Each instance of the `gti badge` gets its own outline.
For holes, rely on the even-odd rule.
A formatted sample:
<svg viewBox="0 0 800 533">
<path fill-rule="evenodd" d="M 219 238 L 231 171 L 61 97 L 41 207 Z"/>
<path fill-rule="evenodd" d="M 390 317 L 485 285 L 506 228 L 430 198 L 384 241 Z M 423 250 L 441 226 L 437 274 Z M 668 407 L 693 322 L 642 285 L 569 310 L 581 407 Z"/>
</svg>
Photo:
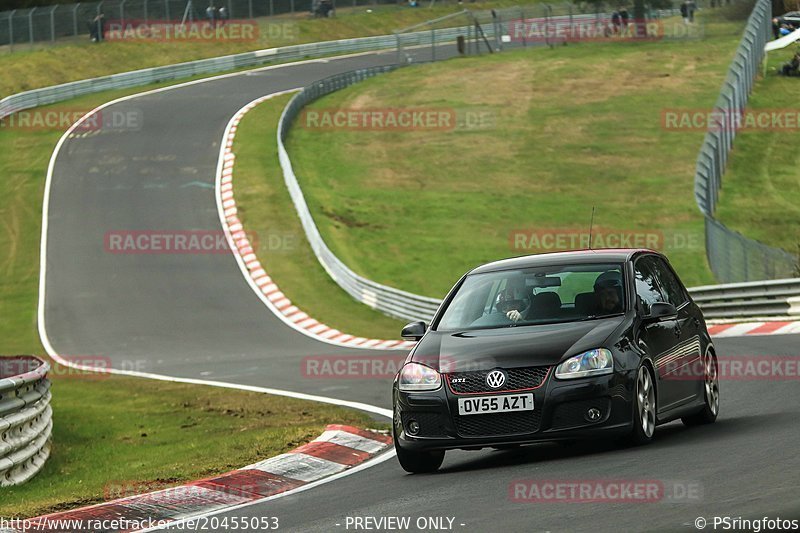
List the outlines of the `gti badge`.
<svg viewBox="0 0 800 533">
<path fill-rule="evenodd" d="M 488 386 L 494 389 L 498 389 L 504 385 L 506 381 L 506 377 L 505 373 L 501 370 L 493 370 L 487 374 L 486 378 L 486 382 Z"/>
</svg>

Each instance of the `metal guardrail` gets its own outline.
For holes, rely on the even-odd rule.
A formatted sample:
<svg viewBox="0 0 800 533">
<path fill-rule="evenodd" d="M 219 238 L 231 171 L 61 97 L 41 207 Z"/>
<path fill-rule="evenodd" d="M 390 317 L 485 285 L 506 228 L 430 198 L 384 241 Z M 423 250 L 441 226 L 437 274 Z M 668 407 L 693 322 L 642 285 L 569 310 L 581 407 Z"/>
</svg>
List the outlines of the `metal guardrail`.
<svg viewBox="0 0 800 533">
<path fill-rule="evenodd" d="M 706 250 L 710 267 L 716 278 L 723 283 L 770 279 L 786 278 L 797 275 L 798 268 L 796 259 L 786 251 L 768 246 L 735 232 L 714 218 L 725 169 L 737 130 L 737 122 L 744 112 L 764 54 L 764 46 L 771 36 L 771 0 L 757 0 L 746 26 L 744 33 L 713 110 L 714 116 L 718 119 L 710 123 L 698 156 L 695 175 L 695 196 L 697 204 L 705 217 Z"/>
<path fill-rule="evenodd" d="M 783 317 L 800 319 L 800 279 L 787 279 L 697 287 L 688 290 L 694 300 L 701 308 L 706 318 L 715 319 L 769 317 Z"/>
<path fill-rule="evenodd" d="M 397 35 L 378 36 L 337 40 L 267 49 L 165 66 L 144 69 L 73 82 L 14 94 L 0 100 L 0 119 L 23 110 L 56 103 L 77 97 L 108 90 L 125 89 L 155 83 L 184 79 L 194 76 L 211 74 L 272 63 L 289 61 L 340 54 L 372 51 L 397 48 Z M 455 27 L 407 34 L 403 35 L 403 44 L 410 47 L 455 41 L 456 36 L 464 33 L 465 28 Z M 494 35 L 489 27 L 487 34 Z"/>
<path fill-rule="evenodd" d="M 286 184 L 310 245 L 320 263 L 335 282 L 358 301 L 391 316 L 412 320 L 424 320 L 429 322 L 440 304 L 440 300 L 414 294 L 377 283 L 355 273 L 340 260 L 328 247 L 323 240 L 310 212 L 299 184 L 284 144 L 292 122 L 307 104 L 325 95 L 376 75 L 396 69 L 397 65 L 356 70 L 320 80 L 307 87 L 293 97 L 284 110 L 280 119 L 277 133 L 278 153 Z"/>
<path fill-rule="evenodd" d="M 289 61 L 312 57 L 394 48 L 396 44 L 395 36 L 381 36 L 338 40 L 268 49 L 128 72 L 53 86 L 24 92 L 9 96 L 0 100 L 0 119 L 19 111 L 39 106 L 51 104 L 89 94 L 109 90 L 130 88 L 155 83 L 182 79 L 198 75 L 205 75 L 275 62 Z M 420 44 L 424 44 L 426 36 L 420 36 Z"/>
<path fill-rule="evenodd" d="M 50 440 L 52 429 L 52 410 L 50 406 L 50 383 L 46 376 L 50 368 L 47 362 L 32 356 L 0 357 L 0 486 L 18 485 L 29 480 L 42 468 L 50 453 Z"/>
</svg>

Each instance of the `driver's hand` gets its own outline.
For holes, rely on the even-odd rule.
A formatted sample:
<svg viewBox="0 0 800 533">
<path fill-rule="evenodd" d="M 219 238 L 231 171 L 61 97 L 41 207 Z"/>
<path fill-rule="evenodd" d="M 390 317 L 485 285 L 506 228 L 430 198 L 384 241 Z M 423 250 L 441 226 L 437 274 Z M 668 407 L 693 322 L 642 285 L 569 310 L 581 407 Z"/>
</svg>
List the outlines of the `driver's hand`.
<svg viewBox="0 0 800 533">
<path fill-rule="evenodd" d="M 511 310 L 506 313 L 507 318 L 513 322 L 517 322 L 521 317 L 521 313 L 517 310 Z"/>
</svg>

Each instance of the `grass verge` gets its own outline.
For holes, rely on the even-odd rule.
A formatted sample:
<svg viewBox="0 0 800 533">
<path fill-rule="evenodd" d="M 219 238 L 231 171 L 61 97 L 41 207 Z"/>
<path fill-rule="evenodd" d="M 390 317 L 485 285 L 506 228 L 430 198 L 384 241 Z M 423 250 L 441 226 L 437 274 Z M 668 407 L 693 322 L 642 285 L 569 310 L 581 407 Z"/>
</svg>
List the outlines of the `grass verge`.
<svg viewBox="0 0 800 533">
<path fill-rule="evenodd" d="M 63 83 L 128 71 L 274 47 L 338 39 L 391 34 L 393 30 L 462 10 L 463 5 L 437 6 L 431 8 L 415 9 L 402 6 L 369 6 L 339 9 L 337 17 L 328 19 L 314 19 L 305 14 L 257 19 L 259 27 L 256 39 L 248 41 L 222 40 L 208 41 L 164 41 L 160 42 L 136 40 L 108 41 L 101 44 L 90 43 L 88 39 L 34 49 L 17 50 L 13 53 L 0 52 L 0 98 L 22 91 Z M 493 0 L 469 5 L 473 9 L 486 9 L 534 2 L 523 0 Z"/>
<path fill-rule="evenodd" d="M 456 128 L 423 127 L 410 130 L 294 127 L 287 145 L 311 210 L 327 243 L 340 258 L 357 272 L 379 282 L 426 295 L 441 297 L 462 272 L 483 262 L 558 246 L 519 246 L 516 237 L 519 233 L 571 237 L 588 229 L 592 206 L 596 206 L 595 229 L 598 235 L 621 233 L 644 239 L 655 237 L 689 286 L 714 282 L 705 260 L 702 219 L 693 198 L 694 165 L 704 131 L 672 131 L 662 124 L 663 110 L 711 108 L 742 32 L 742 22 L 708 20 L 703 40 L 585 43 L 546 49 L 526 50 L 411 67 L 372 79 L 314 102 L 310 110 L 438 109 L 456 115 Z M 464 118 L 472 114 L 489 118 L 477 125 Z"/>
<path fill-rule="evenodd" d="M 290 450 L 319 436 L 327 424 L 334 422 L 366 427 L 377 426 L 366 414 L 333 406 L 242 391 L 113 376 L 69 376 L 70 371 L 61 369 L 53 382 L 54 429 L 52 454 L 42 471 L 27 484 L 17 487 L 0 489 L 0 516 L 25 518 L 100 502 L 110 498 L 128 495 L 132 487 L 146 492 L 229 471 Z"/>
<path fill-rule="evenodd" d="M 268 273 L 291 301 L 303 303 L 300 307 L 316 319 L 332 327 L 357 336 L 391 339 L 398 338 L 403 323 L 385 316 L 354 300 L 336 285 L 320 265 L 309 246 L 285 185 L 277 155 L 276 131 L 279 117 L 291 94 L 268 100 L 249 112 L 239 124 L 233 149 L 237 156 L 234 182 L 238 214 L 247 231 L 258 235 L 259 248 L 257 255 Z"/>
<path fill-rule="evenodd" d="M 72 376 L 69 371 L 57 366 L 52 374 L 53 384 L 54 433 L 52 454 L 43 471 L 23 487 L 0 488 L 0 517 L 26 517 L 101 501 L 110 490 L 121 484 L 155 488 L 230 470 L 285 451 L 320 434 L 326 424 L 336 422 L 375 427 L 366 415 L 341 408 L 244 392 L 112 376 L 89 378 Z M 0 129 L 0 215 L 3 225 L 0 235 L 0 333 L 2 352 L 44 354 L 36 329 L 39 253 L 43 190 L 49 158 L 62 131 Z M 89 109 L 113 99 L 152 87 L 102 93 L 67 102 L 69 109 Z"/>
<path fill-rule="evenodd" d="M 737 135 L 724 180 L 717 212 L 717 217 L 731 228 L 769 245 L 782 248 L 794 254 L 800 254 L 800 153 L 796 150 L 800 139 L 800 121 L 796 97 L 800 82 L 797 78 L 779 76 L 776 71 L 795 53 L 796 47 L 789 47 L 783 50 L 770 53 L 767 75 L 757 81 L 747 109 L 757 114 L 761 112 L 775 113 L 785 121 L 774 123 L 774 129 L 753 128 L 741 130 Z"/>
</svg>

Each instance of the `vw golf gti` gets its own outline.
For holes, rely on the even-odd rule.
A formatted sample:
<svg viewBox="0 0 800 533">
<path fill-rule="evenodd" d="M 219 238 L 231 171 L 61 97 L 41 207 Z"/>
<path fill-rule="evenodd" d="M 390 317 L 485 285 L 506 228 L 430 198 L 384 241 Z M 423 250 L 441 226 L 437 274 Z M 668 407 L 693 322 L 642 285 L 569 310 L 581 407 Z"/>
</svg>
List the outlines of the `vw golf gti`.
<svg viewBox="0 0 800 533">
<path fill-rule="evenodd" d="M 433 472 L 441 466 L 446 450 L 512 446 L 532 442 L 620 436 L 637 445 L 652 440 L 656 426 L 679 418 L 687 425 L 714 423 L 720 406 L 716 353 L 700 310 L 664 256 L 651 250 L 616 249 L 565 252 L 521 257 L 485 264 L 464 275 L 449 293 L 429 326 L 420 321 L 405 326 L 402 337 L 419 341 L 393 382 L 395 448 L 402 467 L 412 473 Z"/>
</svg>

